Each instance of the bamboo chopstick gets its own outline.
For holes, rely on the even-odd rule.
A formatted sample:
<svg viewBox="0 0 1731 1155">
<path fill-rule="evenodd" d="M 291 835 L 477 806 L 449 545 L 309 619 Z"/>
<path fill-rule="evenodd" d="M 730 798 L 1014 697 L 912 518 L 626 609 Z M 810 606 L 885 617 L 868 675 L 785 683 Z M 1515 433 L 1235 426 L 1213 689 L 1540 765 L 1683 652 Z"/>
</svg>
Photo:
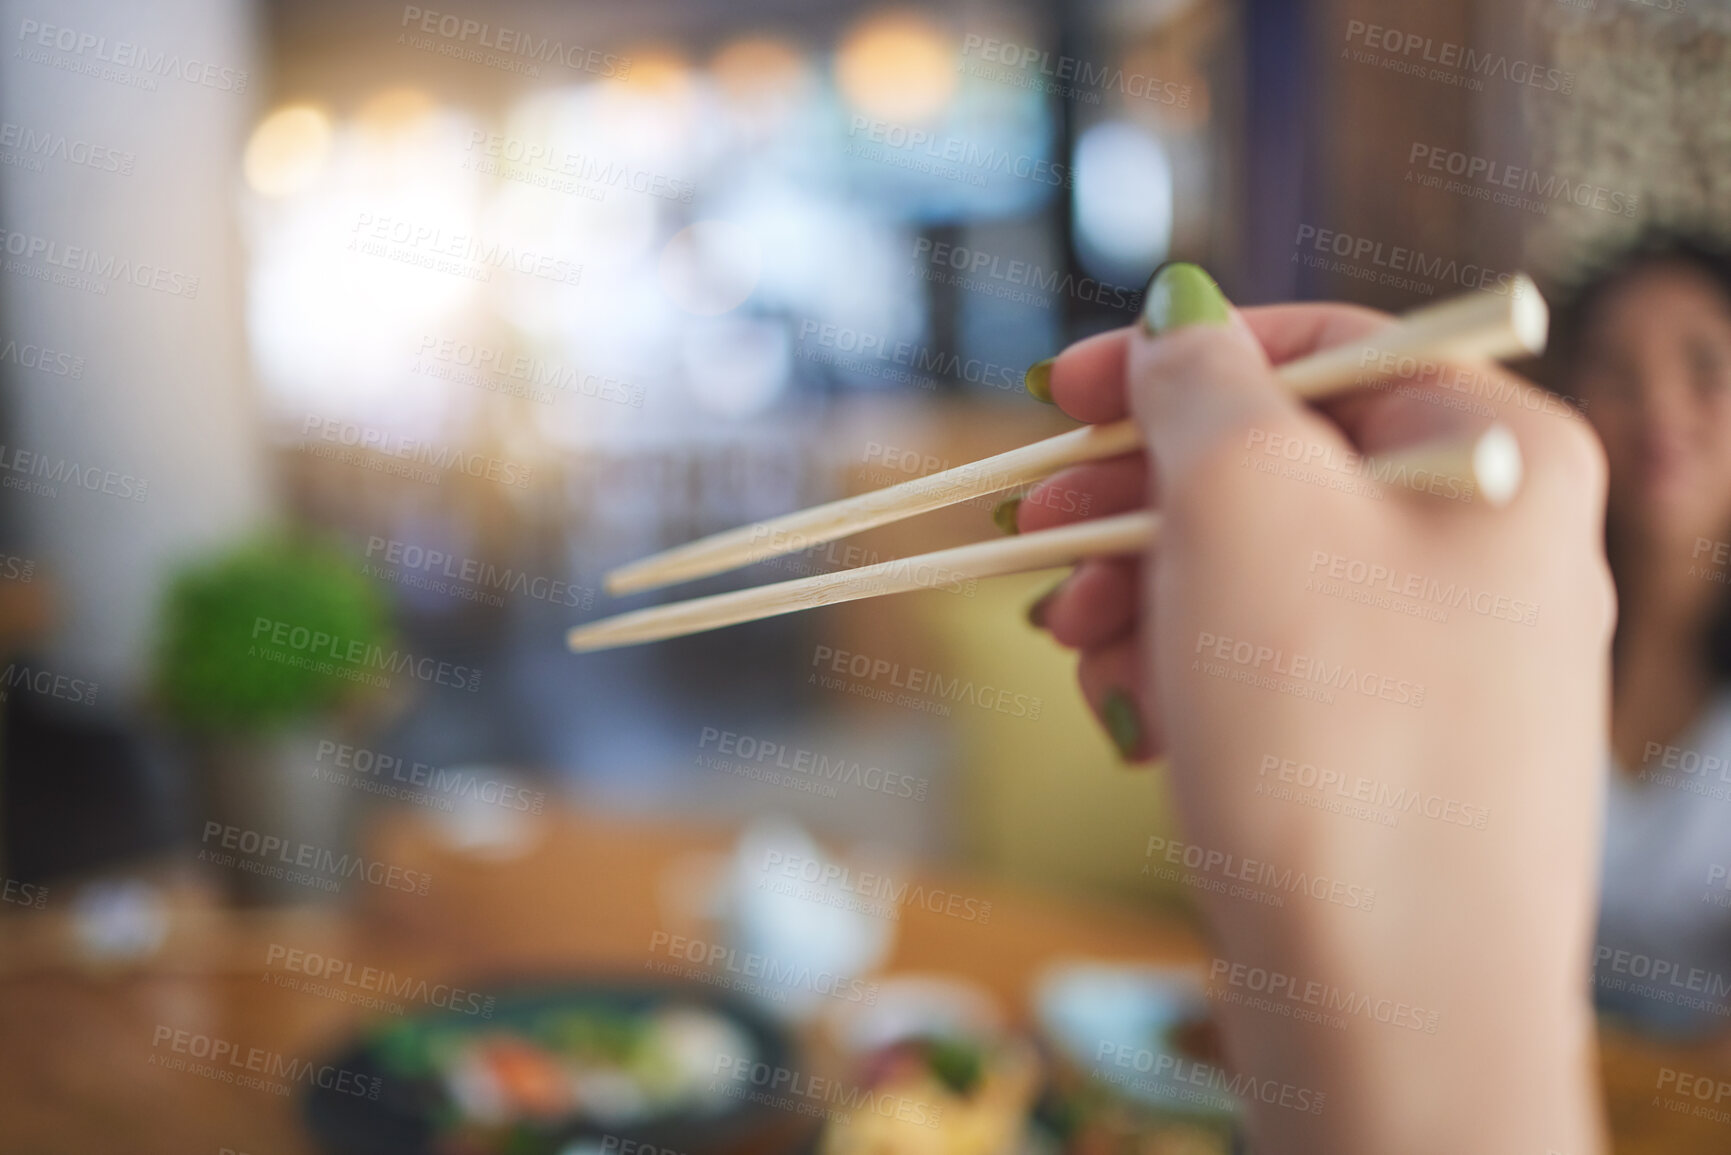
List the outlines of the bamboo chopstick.
<svg viewBox="0 0 1731 1155">
<path fill-rule="evenodd" d="M 571 629 L 566 644 L 575 651 L 591 651 L 670 638 L 836 603 L 923 589 L 963 590 L 974 579 L 1074 564 L 1088 557 L 1142 552 L 1154 542 L 1160 522 L 1157 513 L 1143 511 L 1080 522 L 1054 529 L 948 549 L 887 562 L 634 611 Z M 1505 504 L 1519 485 L 1522 461 L 1512 433 L 1499 422 L 1473 437 L 1439 444 L 1424 444 L 1365 461 L 1353 475 L 1428 492 L 1478 492 L 1494 505 Z"/>
<path fill-rule="evenodd" d="M 1143 439 L 1133 422 L 1127 421 L 1085 427 L 942 472 L 713 535 L 616 568 L 604 577 L 609 593 L 624 594 L 707 576 L 797 551 L 932 510 L 1037 481 L 1070 465 L 1139 450 Z M 1300 397 L 1312 401 L 1386 375 L 1378 366 L 1406 360 L 1427 361 L 1490 359 L 1536 354 L 1544 348 L 1549 312 L 1534 283 L 1524 275 L 1516 276 L 1507 295 L 1476 292 L 1412 311 L 1365 339 L 1330 348 L 1276 368 L 1276 374 Z"/>
<path fill-rule="evenodd" d="M 626 613 L 571 629 L 566 642 L 573 651 L 589 651 L 664 639 L 835 603 L 923 589 L 948 589 L 958 593 L 973 579 L 1073 564 L 1087 557 L 1138 552 L 1153 542 L 1159 515 L 1143 511 L 1086 521 L 1038 533 L 971 544 L 876 564 L 731 592 Z"/>
</svg>

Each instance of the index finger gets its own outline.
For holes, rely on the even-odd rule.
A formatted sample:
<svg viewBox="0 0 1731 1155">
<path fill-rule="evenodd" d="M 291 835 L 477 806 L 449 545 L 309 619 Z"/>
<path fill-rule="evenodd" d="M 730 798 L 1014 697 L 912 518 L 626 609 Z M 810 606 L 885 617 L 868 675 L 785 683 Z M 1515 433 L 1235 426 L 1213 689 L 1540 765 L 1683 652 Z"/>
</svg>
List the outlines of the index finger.
<svg viewBox="0 0 1731 1155">
<path fill-rule="evenodd" d="M 1130 327 L 1100 333 L 1069 346 L 1055 358 L 1050 370 L 1049 385 L 1052 401 L 1069 416 L 1090 424 L 1112 422 L 1128 416 L 1126 357 Z M 1360 306 L 1328 303 L 1294 303 L 1245 308 L 1237 311 L 1263 348 L 1271 364 L 1277 365 L 1363 336 L 1390 322 L 1390 315 Z"/>
</svg>

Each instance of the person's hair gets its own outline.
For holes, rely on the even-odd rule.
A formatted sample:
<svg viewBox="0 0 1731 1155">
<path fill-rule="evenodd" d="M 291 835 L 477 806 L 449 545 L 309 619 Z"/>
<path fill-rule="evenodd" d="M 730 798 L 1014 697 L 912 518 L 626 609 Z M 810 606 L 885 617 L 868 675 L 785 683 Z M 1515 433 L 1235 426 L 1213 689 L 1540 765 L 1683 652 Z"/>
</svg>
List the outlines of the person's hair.
<svg viewBox="0 0 1731 1155">
<path fill-rule="evenodd" d="M 1570 379 L 1578 369 L 1590 329 L 1604 303 L 1638 274 L 1664 268 L 1684 269 L 1702 275 L 1731 309 L 1731 247 L 1706 234 L 1656 229 L 1649 231 L 1601 259 L 1563 295 L 1553 326 L 1562 372 Z M 1731 682 L 1731 584 L 1712 621 L 1701 639 L 1710 672 L 1718 682 Z M 1626 552 L 1618 547 L 1616 528 L 1607 516 L 1606 549 L 1613 580 L 1620 588 L 1627 561 Z M 1621 649 L 1624 621 L 1619 618 L 1612 650 L 1613 666 Z"/>
<path fill-rule="evenodd" d="M 1587 327 L 1604 301 L 1636 275 L 1656 268 L 1671 267 L 1683 268 L 1705 276 L 1731 305 L 1731 245 L 1705 233 L 1653 228 L 1639 235 L 1636 239 L 1602 255 L 1562 288 L 1553 323 L 1554 341 L 1562 350 L 1565 371 L 1573 372 L 1585 342 Z"/>
</svg>

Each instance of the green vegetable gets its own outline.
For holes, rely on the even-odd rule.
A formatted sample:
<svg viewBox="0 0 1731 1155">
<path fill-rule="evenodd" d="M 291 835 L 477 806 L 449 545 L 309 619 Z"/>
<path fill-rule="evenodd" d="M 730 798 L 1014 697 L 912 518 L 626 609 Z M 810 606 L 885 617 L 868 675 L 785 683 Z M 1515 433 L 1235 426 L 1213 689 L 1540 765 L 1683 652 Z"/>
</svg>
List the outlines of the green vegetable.
<svg viewBox="0 0 1731 1155">
<path fill-rule="evenodd" d="M 969 1095 L 978 1084 L 983 1074 L 984 1058 L 979 1048 L 972 1044 L 957 1040 L 936 1039 L 930 1042 L 926 1060 L 934 1075 L 953 1093 L 964 1096 Z"/>
</svg>

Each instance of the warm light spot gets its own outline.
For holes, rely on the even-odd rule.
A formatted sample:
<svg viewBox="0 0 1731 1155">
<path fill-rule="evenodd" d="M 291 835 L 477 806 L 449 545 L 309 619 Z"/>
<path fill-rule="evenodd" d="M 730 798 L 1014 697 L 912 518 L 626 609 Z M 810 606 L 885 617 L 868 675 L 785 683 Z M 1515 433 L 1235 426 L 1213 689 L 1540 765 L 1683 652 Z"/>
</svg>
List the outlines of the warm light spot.
<svg viewBox="0 0 1731 1155">
<path fill-rule="evenodd" d="M 330 152 L 332 129 L 328 118 L 320 109 L 306 105 L 294 105 L 275 111 L 256 127 L 245 151 L 242 167 L 247 183 L 256 193 L 271 197 L 283 197 L 302 191 L 315 180 L 323 168 Z"/>
<path fill-rule="evenodd" d="M 836 68 L 839 85 L 846 98 L 864 113 L 884 119 L 904 122 L 927 120 L 945 108 L 957 88 L 956 51 L 953 40 L 940 25 L 918 11 L 891 9 L 866 17 L 847 33 L 837 52 Z"/>
<path fill-rule="evenodd" d="M 432 96 L 420 90 L 411 88 L 392 88 L 369 98 L 356 112 L 355 121 L 362 128 L 389 134 L 403 131 L 435 113 L 437 105 Z"/>
<path fill-rule="evenodd" d="M 691 84 L 691 69 L 684 55 L 674 48 L 656 45 L 633 48 L 624 55 L 631 61 L 629 69 L 618 82 L 642 94 L 671 100 L 683 97 Z"/>
<path fill-rule="evenodd" d="M 755 104 L 774 102 L 791 96 L 801 87 L 806 77 L 805 58 L 796 46 L 782 39 L 765 34 L 738 38 L 729 42 L 713 58 L 710 69 L 718 85 L 729 98 L 740 103 Z"/>
</svg>

